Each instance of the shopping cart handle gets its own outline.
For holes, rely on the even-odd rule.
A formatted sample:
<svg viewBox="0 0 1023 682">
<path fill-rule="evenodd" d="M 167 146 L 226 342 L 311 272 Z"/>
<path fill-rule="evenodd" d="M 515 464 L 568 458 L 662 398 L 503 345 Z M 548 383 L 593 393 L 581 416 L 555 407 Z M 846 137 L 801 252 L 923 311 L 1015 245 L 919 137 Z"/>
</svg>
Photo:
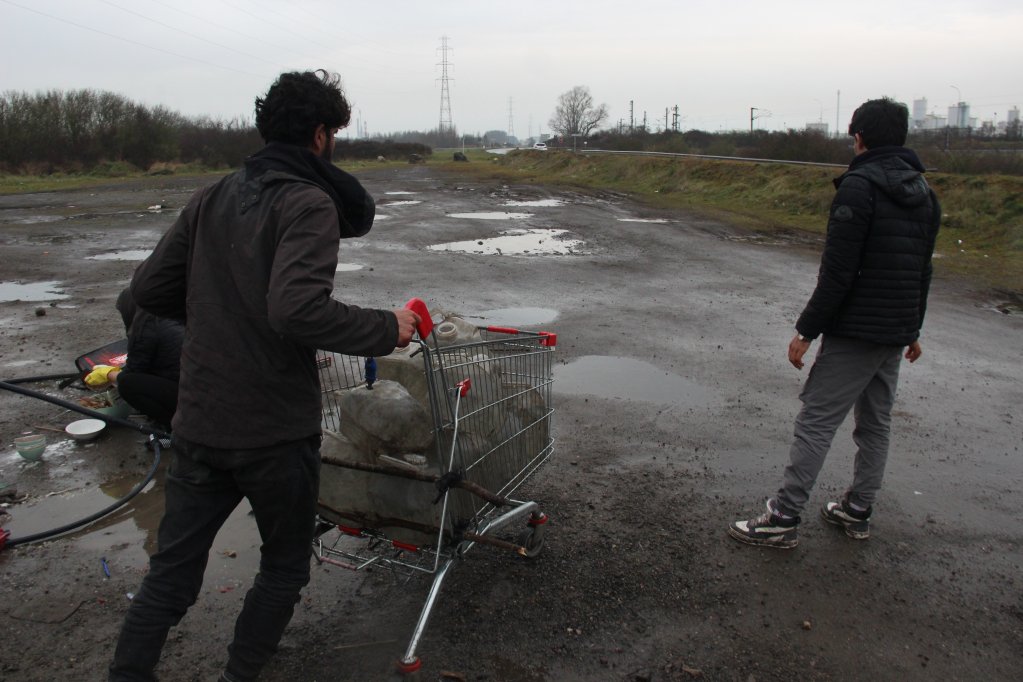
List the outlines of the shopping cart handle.
<svg viewBox="0 0 1023 682">
<path fill-rule="evenodd" d="M 420 318 L 420 322 L 417 328 L 420 338 L 425 340 L 430 334 L 433 328 L 433 323 L 431 315 L 425 302 L 419 298 L 414 297 L 405 304 L 405 308 L 417 314 Z"/>
<path fill-rule="evenodd" d="M 488 326 L 485 328 L 488 332 L 512 335 L 518 335 L 524 333 L 535 333 L 533 332 L 523 332 L 515 328 L 499 326 Z M 557 344 L 557 334 L 545 331 L 540 331 L 540 345 L 547 347 L 555 347 Z"/>
<path fill-rule="evenodd" d="M 471 379 L 467 378 L 455 384 L 457 385 L 459 396 L 463 397 L 467 395 L 471 388 Z"/>
</svg>

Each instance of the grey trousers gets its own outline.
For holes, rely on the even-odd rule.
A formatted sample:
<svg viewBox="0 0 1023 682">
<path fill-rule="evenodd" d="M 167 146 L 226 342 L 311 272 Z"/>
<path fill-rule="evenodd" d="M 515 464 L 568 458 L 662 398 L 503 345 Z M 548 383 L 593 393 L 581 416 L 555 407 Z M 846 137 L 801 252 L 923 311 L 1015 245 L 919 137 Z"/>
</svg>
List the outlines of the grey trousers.
<svg viewBox="0 0 1023 682">
<path fill-rule="evenodd" d="M 838 428 L 853 407 L 855 423 L 853 438 L 857 448 L 854 462 L 853 483 L 848 489 L 850 502 L 866 508 L 872 505 L 881 486 L 888 455 L 891 415 L 896 393 L 902 348 L 837 337 L 823 337 L 819 352 L 800 395 L 803 406 L 796 420 L 789 464 L 784 470 L 783 483 L 774 500 L 774 509 L 795 517 L 804 509 Z"/>
</svg>

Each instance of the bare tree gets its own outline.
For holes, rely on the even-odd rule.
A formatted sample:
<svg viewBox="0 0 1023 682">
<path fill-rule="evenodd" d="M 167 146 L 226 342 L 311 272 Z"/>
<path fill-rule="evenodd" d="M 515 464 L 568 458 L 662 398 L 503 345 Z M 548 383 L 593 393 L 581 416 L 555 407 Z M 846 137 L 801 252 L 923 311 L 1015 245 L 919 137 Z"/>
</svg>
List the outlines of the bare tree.
<svg viewBox="0 0 1023 682">
<path fill-rule="evenodd" d="M 576 134 L 587 135 L 597 128 L 607 118 L 608 114 L 606 103 L 594 106 L 593 99 L 588 88 L 584 86 L 576 86 L 559 96 L 558 103 L 554 114 L 548 123 L 551 129 L 564 136 Z"/>
</svg>

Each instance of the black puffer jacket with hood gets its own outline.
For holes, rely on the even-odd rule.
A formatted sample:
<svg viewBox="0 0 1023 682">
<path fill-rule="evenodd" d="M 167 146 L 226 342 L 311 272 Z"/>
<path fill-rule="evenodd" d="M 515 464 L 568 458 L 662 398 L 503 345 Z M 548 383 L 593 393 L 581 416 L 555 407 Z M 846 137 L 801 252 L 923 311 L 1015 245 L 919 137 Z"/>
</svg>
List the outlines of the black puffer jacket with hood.
<svg viewBox="0 0 1023 682">
<path fill-rule="evenodd" d="M 799 333 L 811 339 L 821 334 L 862 340 L 884 345 L 905 346 L 916 340 L 923 323 L 932 272 L 932 255 L 940 222 L 941 210 L 937 198 L 923 177 L 924 168 L 914 152 L 906 147 L 890 146 L 869 150 L 857 156 L 845 173 L 835 181 L 837 192 L 831 206 L 825 246 L 815 290 L 795 326 Z"/>
</svg>

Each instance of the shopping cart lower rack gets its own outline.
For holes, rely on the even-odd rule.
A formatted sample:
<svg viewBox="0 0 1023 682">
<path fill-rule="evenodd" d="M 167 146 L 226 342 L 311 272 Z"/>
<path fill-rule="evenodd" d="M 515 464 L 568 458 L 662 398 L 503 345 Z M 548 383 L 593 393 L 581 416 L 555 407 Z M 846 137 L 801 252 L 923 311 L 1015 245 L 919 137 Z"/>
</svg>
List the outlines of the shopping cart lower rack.
<svg viewBox="0 0 1023 682">
<path fill-rule="evenodd" d="M 542 551 L 546 518 L 536 502 L 513 499 L 512 495 L 553 455 L 552 433 L 552 359 L 557 337 L 550 332 L 527 332 L 501 327 L 477 328 L 445 320 L 433 330 L 425 305 L 414 299 L 424 320 L 419 339 L 388 357 L 366 359 L 327 353 L 318 356 L 324 408 L 319 532 L 313 546 L 317 560 L 355 570 L 379 567 L 404 575 L 433 575 L 432 584 L 407 648 L 398 665 L 402 672 L 415 672 L 421 663 L 415 652 L 442 585 L 453 564 L 477 544 L 511 550 L 529 558 Z M 515 522 L 522 523 L 514 541 L 497 537 L 497 532 Z"/>
</svg>

